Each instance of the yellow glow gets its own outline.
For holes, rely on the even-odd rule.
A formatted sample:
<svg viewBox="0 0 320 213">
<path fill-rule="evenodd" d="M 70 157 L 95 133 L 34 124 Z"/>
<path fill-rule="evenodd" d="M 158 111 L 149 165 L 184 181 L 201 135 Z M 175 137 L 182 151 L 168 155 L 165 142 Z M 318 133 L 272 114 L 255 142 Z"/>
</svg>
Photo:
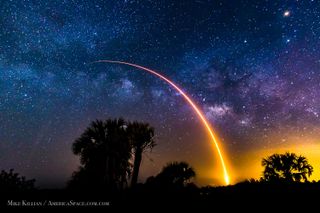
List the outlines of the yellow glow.
<svg viewBox="0 0 320 213">
<path fill-rule="evenodd" d="M 194 110 L 206 128 L 218 153 L 220 160 L 222 166 L 225 184 L 228 185 L 230 184 L 230 177 L 229 177 L 225 163 L 222 152 L 219 146 L 219 144 L 213 131 L 210 125 L 201 111 L 191 99 L 175 84 L 170 80 L 157 72 L 147 68 L 139 65 L 126 62 L 118 61 L 104 60 L 95 61 L 98 63 L 98 62 L 103 63 L 111 63 L 122 64 L 134 67 L 148 72 L 156 76 L 165 81 L 169 84 L 181 94 Z"/>
<path fill-rule="evenodd" d="M 282 154 L 286 152 L 292 152 L 306 157 L 308 161 L 313 167 L 314 171 L 312 175 L 308 180 L 320 180 L 320 144 L 314 143 L 300 144 L 296 142 L 291 144 L 282 145 L 278 145 L 270 148 L 259 148 L 243 153 L 238 157 L 237 162 L 238 165 L 235 165 L 236 171 L 238 175 L 236 183 L 245 179 L 252 178 L 258 179 L 262 176 L 263 170 L 261 163 L 262 159 L 276 153 Z"/>
</svg>

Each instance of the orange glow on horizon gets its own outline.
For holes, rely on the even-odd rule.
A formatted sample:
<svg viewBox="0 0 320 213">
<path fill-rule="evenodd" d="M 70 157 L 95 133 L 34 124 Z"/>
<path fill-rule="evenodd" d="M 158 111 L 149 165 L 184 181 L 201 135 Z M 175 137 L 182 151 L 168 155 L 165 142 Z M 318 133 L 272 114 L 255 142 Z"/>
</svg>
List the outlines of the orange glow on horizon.
<svg viewBox="0 0 320 213">
<path fill-rule="evenodd" d="M 202 112 L 198 107 L 177 85 L 167 78 L 157 72 L 145 67 L 139 65 L 126 62 L 118 61 L 104 60 L 100 60 L 93 63 L 109 63 L 122 64 L 134 67 L 148 72 L 158 77 L 166 82 L 179 92 L 190 105 L 194 110 L 200 119 L 207 130 L 217 151 L 223 171 L 224 179 L 225 184 L 228 185 L 230 184 L 230 178 L 228 173 L 223 155 L 216 136 L 215 135 L 209 123 Z"/>
<path fill-rule="evenodd" d="M 315 180 L 316 181 L 320 180 L 320 144 L 314 143 L 303 144 L 291 143 L 292 144 L 280 145 L 269 148 L 263 148 L 247 151 L 246 153 L 242 153 L 241 156 L 237 157 L 237 161 L 238 165 L 235 165 L 236 171 L 238 175 L 236 182 L 240 182 L 246 179 L 255 178 L 253 179 L 258 179 L 262 176 L 263 172 L 263 168 L 261 164 L 262 159 L 276 153 L 279 154 L 283 154 L 286 152 L 292 152 L 298 155 L 306 156 L 308 163 L 312 165 L 314 170 L 313 174 L 309 177 L 309 181 Z"/>
</svg>

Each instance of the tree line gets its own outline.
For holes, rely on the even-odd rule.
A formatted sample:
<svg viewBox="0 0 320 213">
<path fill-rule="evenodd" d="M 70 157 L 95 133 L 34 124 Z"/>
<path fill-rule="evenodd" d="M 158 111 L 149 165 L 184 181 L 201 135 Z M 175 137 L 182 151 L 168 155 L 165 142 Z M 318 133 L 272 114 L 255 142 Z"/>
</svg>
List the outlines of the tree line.
<svg viewBox="0 0 320 213">
<path fill-rule="evenodd" d="M 77 171 L 73 173 L 71 178 L 67 184 L 67 188 L 75 190 L 97 190 L 104 191 L 110 194 L 117 193 L 129 188 L 135 188 L 137 184 L 143 153 L 151 150 L 156 146 L 155 135 L 155 130 L 150 124 L 136 121 L 132 122 L 120 118 L 118 119 L 96 120 L 91 123 L 81 135 L 72 145 L 72 150 L 75 155 L 79 156 L 80 160 L 80 165 Z M 304 156 L 299 156 L 294 153 L 288 153 L 281 154 L 274 154 L 266 158 L 262 159 L 263 173 L 260 180 L 253 180 L 256 182 L 286 183 L 297 182 L 307 182 L 313 172 L 313 168 Z M 155 189 L 174 188 L 182 188 L 192 185 L 191 181 L 196 175 L 194 170 L 187 162 L 171 162 L 166 165 L 159 174 L 146 180 L 145 184 Z M 33 189 L 35 180 L 29 180 L 10 170 L 9 172 L 3 171 L 0 174 L 0 190 L 28 190 Z"/>
</svg>

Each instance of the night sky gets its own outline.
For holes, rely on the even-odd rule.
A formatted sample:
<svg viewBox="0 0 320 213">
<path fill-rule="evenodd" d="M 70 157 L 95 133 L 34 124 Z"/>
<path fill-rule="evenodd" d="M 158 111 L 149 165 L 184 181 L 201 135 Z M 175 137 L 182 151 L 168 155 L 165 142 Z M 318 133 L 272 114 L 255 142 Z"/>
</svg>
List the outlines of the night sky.
<svg viewBox="0 0 320 213">
<path fill-rule="evenodd" d="M 13 169 L 29 178 L 36 178 L 39 186 L 63 186 L 79 164 L 79 159 L 72 154 L 71 145 L 92 120 L 122 117 L 126 119 L 149 122 L 155 128 L 157 145 L 151 153 L 145 152 L 140 179 L 157 174 L 168 161 L 185 160 L 194 167 L 198 175 L 197 182 L 201 184 L 221 184 L 222 178 L 216 152 L 205 129 L 188 104 L 168 85 L 153 76 L 136 69 L 121 65 L 97 64 L 89 63 L 97 60 L 106 59 L 127 61 L 149 67 L 166 76 L 182 87 L 202 109 L 218 135 L 228 163 L 231 179 L 233 183 L 245 178 L 258 178 L 262 174 L 261 159 L 276 152 L 290 151 L 305 155 L 315 169 L 313 179 L 320 177 L 320 10 L 320 1 L 316 0 L 268 0 L 190 1 L 162 0 L 156 1 L 130 0 L 108 1 L 97 0 L 79 1 L 17 1 L 1 0 L 0 8 L 0 169 Z"/>
</svg>

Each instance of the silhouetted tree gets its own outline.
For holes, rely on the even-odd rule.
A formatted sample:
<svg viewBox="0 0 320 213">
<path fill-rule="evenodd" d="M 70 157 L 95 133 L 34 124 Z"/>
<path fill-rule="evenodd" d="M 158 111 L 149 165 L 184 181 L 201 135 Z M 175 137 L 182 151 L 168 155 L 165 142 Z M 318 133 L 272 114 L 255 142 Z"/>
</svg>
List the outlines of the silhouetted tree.
<svg viewBox="0 0 320 213">
<path fill-rule="evenodd" d="M 265 167 L 262 180 L 269 181 L 278 181 L 295 182 L 308 181 L 308 177 L 310 177 L 313 171 L 313 167 L 309 164 L 306 158 L 302 156 L 297 156 L 296 154 L 288 152 L 284 154 L 274 154 L 262 160 L 262 166 Z"/>
<path fill-rule="evenodd" d="M 131 154 L 131 146 L 128 138 L 126 129 L 127 127 L 125 121 L 122 119 L 109 119 L 103 122 L 99 120 L 94 121 L 74 143 L 72 149 L 74 154 L 80 156 L 80 162 L 82 166 L 79 169 L 79 171 L 74 173 L 72 179 L 69 183 L 69 186 L 79 185 L 91 188 L 98 188 L 100 189 L 105 187 L 113 191 L 121 189 L 127 184 L 127 180 L 131 173 L 131 166 L 130 162 Z"/>
<path fill-rule="evenodd" d="M 142 154 L 145 150 L 150 149 L 151 149 L 155 146 L 154 135 L 154 128 L 147 123 L 133 122 L 128 124 L 128 130 L 127 128 L 129 139 L 130 139 L 133 150 L 134 158 L 134 163 L 131 182 L 131 186 L 132 186 L 136 185 L 138 178 L 139 171 L 142 158 Z"/>
<path fill-rule="evenodd" d="M 26 179 L 24 176 L 19 176 L 19 174 L 14 172 L 13 168 L 12 170 L 11 168 L 9 172 L 2 170 L 0 174 L 0 190 L 3 191 L 23 191 L 35 189 L 34 188 L 35 179 L 27 180 Z"/>
<path fill-rule="evenodd" d="M 188 163 L 184 162 L 174 162 L 167 164 L 157 176 L 148 178 L 147 183 L 148 184 L 154 185 L 162 187 L 162 186 L 167 187 L 183 187 L 190 183 L 192 179 L 196 176 L 195 172 L 193 169 Z"/>
</svg>

